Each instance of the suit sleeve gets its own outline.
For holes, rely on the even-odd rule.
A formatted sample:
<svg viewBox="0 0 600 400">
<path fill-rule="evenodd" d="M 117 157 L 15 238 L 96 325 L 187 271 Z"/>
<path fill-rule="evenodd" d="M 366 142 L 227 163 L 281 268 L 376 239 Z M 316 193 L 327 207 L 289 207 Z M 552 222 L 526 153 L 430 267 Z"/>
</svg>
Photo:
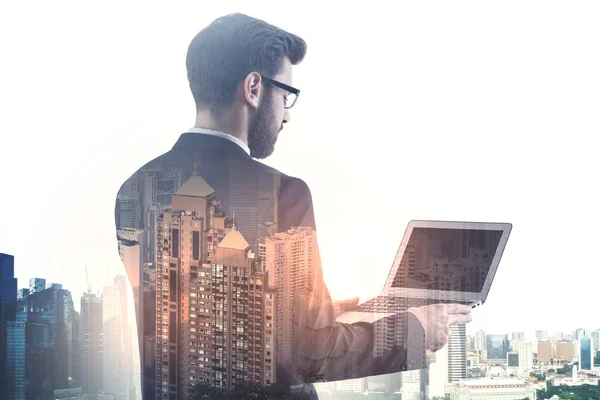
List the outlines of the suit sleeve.
<svg viewBox="0 0 600 400">
<path fill-rule="evenodd" d="M 308 383 L 349 379 L 423 368 L 425 364 L 425 338 L 423 328 L 416 317 L 409 313 L 400 313 L 376 322 L 375 324 L 365 323 L 345 324 L 336 321 L 336 311 L 324 281 L 320 260 L 318 260 L 311 292 L 296 293 L 292 317 L 292 356 L 291 374 L 297 378 L 296 383 Z M 294 226 L 308 226 L 316 230 L 311 194 L 307 185 L 301 180 L 294 178 L 282 181 L 280 193 L 279 226 L 280 230 L 286 230 Z M 392 347 L 375 352 L 376 336 L 381 329 L 387 330 L 394 329 L 397 337 L 401 339 Z M 317 258 L 319 253 L 317 244 Z"/>
</svg>

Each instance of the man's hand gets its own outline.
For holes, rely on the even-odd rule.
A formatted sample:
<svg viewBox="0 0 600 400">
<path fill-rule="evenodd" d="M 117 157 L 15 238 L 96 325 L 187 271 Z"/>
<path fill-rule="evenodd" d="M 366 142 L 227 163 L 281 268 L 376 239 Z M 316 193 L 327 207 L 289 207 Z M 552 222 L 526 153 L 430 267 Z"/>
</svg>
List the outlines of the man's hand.
<svg viewBox="0 0 600 400">
<path fill-rule="evenodd" d="M 354 298 L 345 300 L 333 300 L 334 314 L 336 316 L 346 311 L 350 311 L 355 309 L 358 306 L 359 298 L 357 297 Z"/>
<path fill-rule="evenodd" d="M 472 320 L 470 307 L 465 305 L 457 304 L 434 304 L 421 307 L 414 307 L 407 310 L 416 316 L 419 320 L 424 329 L 426 337 L 426 345 L 427 349 L 436 352 L 448 343 L 450 330 L 450 326 L 456 324 L 467 323 Z"/>
</svg>

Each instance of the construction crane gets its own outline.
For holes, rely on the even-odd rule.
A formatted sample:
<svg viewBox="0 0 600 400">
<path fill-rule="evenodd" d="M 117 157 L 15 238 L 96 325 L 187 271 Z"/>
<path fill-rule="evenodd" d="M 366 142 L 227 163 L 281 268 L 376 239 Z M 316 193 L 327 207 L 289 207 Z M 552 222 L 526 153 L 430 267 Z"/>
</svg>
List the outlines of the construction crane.
<svg viewBox="0 0 600 400">
<path fill-rule="evenodd" d="M 91 285 L 89 281 L 88 270 L 86 265 L 85 268 L 86 275 L 87 289 L 87 293 L 92 294 Z"/>
</svg>

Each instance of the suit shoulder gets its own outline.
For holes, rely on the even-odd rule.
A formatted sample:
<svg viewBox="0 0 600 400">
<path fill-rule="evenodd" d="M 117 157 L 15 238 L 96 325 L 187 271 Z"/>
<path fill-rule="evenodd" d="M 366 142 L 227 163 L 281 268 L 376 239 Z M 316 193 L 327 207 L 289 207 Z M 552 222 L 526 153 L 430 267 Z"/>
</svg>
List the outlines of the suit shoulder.
<svg viewBox="0 0 600 400">
<path fill-rule="evenodd" d="M 316 225 L 314 215 L 311 192 L 307 184 L 302 179 L 286 175 L 282 175 L 279 193 L 279 213 L 280 229 L 286 230 L 294 226 L 310 227 L 316 231 Z"/>
<path fill-rule="evenodd" d="M 166 163 L 167 163 L 172 156 L 173 150 L 170 150 L 162 154 L 147 162 L 136 170 L 136 171 L 129 175 L 129 177 L 121 184 L 117 193 L 117 198 L 127 190 L 131 187 L 132 184 L 135 185 L 135 181 L 137 180 L 140 173 L 144 170 L 161 167 L 167 167 Z"/>
<path fill-rule="evenodd" d="M 282 174 L 281 177 L 281 192 L 292 197 L 300 198 L 304 198 L 309 201 L 312 201 L 312 198 L 309 186 L 305 181 L 300 178 Z"/>
</svg>

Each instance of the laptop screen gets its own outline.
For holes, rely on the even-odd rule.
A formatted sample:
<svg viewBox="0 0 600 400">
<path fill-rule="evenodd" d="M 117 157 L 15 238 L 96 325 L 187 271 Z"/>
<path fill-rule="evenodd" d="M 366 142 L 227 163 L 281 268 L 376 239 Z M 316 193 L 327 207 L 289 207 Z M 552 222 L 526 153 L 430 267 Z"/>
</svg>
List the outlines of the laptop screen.
<svg viewBox="0 0 600 400">
<path fill-rule="evenodd" d="M 393 288 L 429 289 L 447 291 L 473 292 L 477 293 L 482 291 L 485 282 L 500 241 L 503 234 L 503 230 L 459 229 L 414 227 L 404 252 L 396 275 L 392 283 Z"/>
</svg>

